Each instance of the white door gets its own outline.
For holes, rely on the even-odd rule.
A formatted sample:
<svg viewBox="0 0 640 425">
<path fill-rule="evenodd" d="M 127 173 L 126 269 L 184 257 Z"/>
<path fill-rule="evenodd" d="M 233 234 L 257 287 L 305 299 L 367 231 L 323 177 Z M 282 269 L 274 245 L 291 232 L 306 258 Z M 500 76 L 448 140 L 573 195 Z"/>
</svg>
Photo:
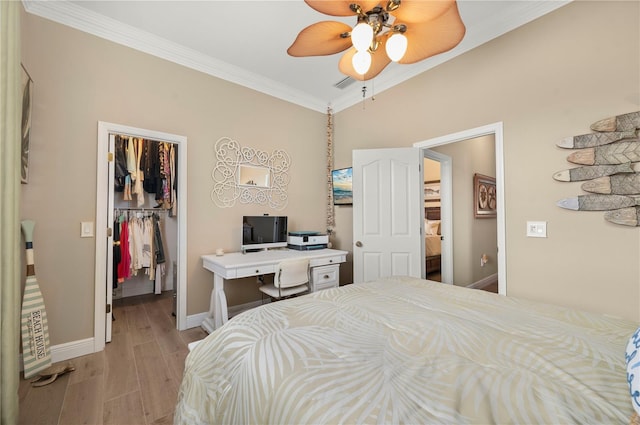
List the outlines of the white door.
<svg viewBox="0 0 640 425">
<path fill-rule="evenodd" d="M 424 196 L 423 189 L 422 152 L 416 148 L 353 150 L 353 242 L 354 283 L 360 283 L 384 277 L 405 275 L 419 278 L 423 276 L 424 266 Z"/>
<path fill-rule="evenodd" d="M 106 271 L 106 295 L 105 342 L 111 342 L 112 336 L 112 322 L 113 318 L 112 311 L 113 289 L 112 285 L 113 277 L 113 227 L 114 213 L 113 209 L 114 201 L 114 191 L 112 189 L 107 191 L 107 221 L 109 228 L 107 232 L 106 263 L 105 267 Z M 109 133 L 108 162 L 108 183 L 110 188 L 113 188 L 114 183 L 115 157 L 115 135 Z"/>
</svg>

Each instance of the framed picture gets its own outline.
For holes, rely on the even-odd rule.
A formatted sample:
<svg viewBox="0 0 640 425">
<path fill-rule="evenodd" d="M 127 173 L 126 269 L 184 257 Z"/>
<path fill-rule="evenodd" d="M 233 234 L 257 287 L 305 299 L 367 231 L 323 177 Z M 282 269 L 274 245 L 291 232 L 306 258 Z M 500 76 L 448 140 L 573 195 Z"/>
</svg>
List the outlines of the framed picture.
<svg viewBox="0 0 640 425">
<path fill-rule="evenodd" d="M 476 173 L 473 180 L 474 190 L 474 218 L 496 218 L 496 213 L 497 200 L 496 197 L 496 182 L 495 178 Z"/>
<path fill-rule="evenodd" d="M 439 179 L 434 181 L 424 181 L 424 198 L 425 204 L 433 202 L 440 202 L 440 183 Z"/>
<path fill-rule="evenodd" d="M 333 201 L 334 205 L 353 205 L 352 178 L 352 167 L 347 168 L 332 170 L 332 181 Z"/>
</svg>

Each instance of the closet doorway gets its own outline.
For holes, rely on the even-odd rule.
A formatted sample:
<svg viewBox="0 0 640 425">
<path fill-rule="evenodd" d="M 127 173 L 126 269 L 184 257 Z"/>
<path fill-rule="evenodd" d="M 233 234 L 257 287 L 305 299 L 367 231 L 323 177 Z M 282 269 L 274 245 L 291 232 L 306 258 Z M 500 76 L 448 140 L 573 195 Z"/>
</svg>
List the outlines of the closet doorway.
<svg viewBox="0 0 640 425">
<path fill-rule="evenodd" d="M 147 279 L 136 277 L 126 289 L 118 288 L 121 295 L 136 295 L 144 293 L 153 293 L 157 288 L 164 289 L 170 286 L 175 293 L 174 311 L 176 318 L 176 328 L 180 330 L 186 329 L 186 180 L 187 137 L 104 122 L 98 122 L 97 198 L 96 215 L 95 308 L 94 351 L 102 351 L 106 342 L 111 341 L 111 304 L 114 291 L 114 252 L 113 247 L 118 235 L 114 230 L 114 219 L 118 218 L 144 221 L 150 226 L 161 224 L 158 228 L 161 238 L 168 233 L 168 237 L 164 242 L 164 275 L 160 277 L 158 286 L 147 274 Z M 129 138 L 142 139 L 148 142 L 145 146 L 165 147 L 174 152 L 174 177 L 176 184 L 168 186 L 169 191 L 175 190 L 171 206 L 139 188 L 140 196 L 134 194 L 128 195 L 128 188 L 120 192 L 116 190 L 116 150 L 116 141 Z M 145 269 L 152 274 L 156 271 L 155 267 Z"/>
</svg>

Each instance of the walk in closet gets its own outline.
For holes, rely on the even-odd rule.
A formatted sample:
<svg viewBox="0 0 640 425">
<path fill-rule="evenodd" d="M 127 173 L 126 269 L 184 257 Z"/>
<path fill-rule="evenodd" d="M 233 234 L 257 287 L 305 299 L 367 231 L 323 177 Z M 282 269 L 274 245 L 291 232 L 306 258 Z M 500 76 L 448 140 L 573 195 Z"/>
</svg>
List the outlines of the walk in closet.
<svg viewBox="0 0 640 425">
<path fill-rule="evenodd" d="M 106 122 L 98 121 L 97 177 L 97 193 L 105 196 L 96 196 L 96 223 L 94 352 L 101 351 L 111 339 L 113 317 L 112 310 L 113 299 L 155 293 L 157 287 L 162 292 L 171 291 L 177 330 L 183 330 L 189 327 L 186 311 L 187 216 L 186 177 L 187 140 L 186 136 Z M 122 244 L 122 225 L 125 221 L 128 233 L 131 220 L 139 220 L 143 223 L 138 229 L 145 229 L 145 219 L 148 233 L 143 241 L 141 257 L 144 265 L 133 273 L 130 263 L 123 271 L 122 258 L 123 248 L 131 250 L 129 240 Z M 163 252 L 157 252 L 160 238 Z M 129 250 L 129 262 L 133 258 Z M 128 277 L 124 271 L 129 270 Z M 148 247 L 144 247 L 145 239 Z"/>
<path fill-rule="evenodd" d="M 113 249 L 112 278 L 113 299 L 153 293 L 158 294 L 165 291 L 175 291 L 175 262 L 177 258 L 177 162 L 178 144 L 163 142 L 125 135 L 111 134 L 114 156 L 114 192 L 112 208 Z"/>
</svg>

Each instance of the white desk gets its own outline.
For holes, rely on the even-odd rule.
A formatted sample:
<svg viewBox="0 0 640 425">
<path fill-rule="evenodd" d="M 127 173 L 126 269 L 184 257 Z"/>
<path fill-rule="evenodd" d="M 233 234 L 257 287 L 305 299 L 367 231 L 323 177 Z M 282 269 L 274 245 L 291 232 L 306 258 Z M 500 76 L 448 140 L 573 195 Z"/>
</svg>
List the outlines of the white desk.
<svg viewBox="0 0 640 425">
<path fill-rule="evenodd" d="M 309 258 L 311 268 L 346 262 L 347 251 L 327 249 L 304 251 L 285 249 L 275 249 L 244 254 L 239 252 L 227 253 L 222 256 L 210 255 L 205 255 L 201 257 L 203 261 L 203 267 L 214 273 L 213 287 L 208 315 L 202 324 L 203 329 L 209 333 L 221 326 L 228 320 L 228 314 L 226 298 L 224 291 L 224 279 L 234 279 L 275 273 L 275 265 L 284 259 L 299 258 Z"/>
</svg>

